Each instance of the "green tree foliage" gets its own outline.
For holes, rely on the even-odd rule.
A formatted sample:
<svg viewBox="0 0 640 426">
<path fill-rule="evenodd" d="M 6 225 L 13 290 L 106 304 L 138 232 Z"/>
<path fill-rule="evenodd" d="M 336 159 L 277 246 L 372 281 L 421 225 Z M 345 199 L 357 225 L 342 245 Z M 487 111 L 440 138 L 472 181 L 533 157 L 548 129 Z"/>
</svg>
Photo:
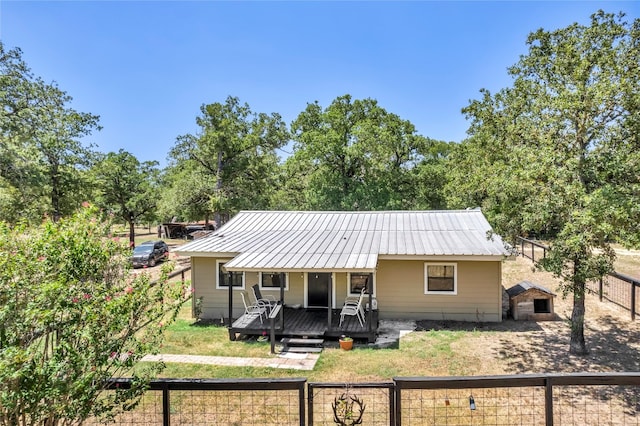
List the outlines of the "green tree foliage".
<svg viewBox="0 0 640 426">
<path fill-rule="evenodd" d="M 374 99 L 353 100 L 349 94 L 336 98 L 325 110 L 316 102 L 308 105 L 292 124 L 292 131 L 295 142 L 295 150 L 293 156 L 287 160 L 285 191 L 294 199 L 304 193 L 304 204 L 298 208 L 349 210 L 369 210 L 409 208 L 433 208 L 442 206 L 440 195 L 443 181 L 439 176 L 432 180 L 426 175 L 437 172 L 437 167 L 432 167 L 441 154 L 446 156 L 449 149 L 448 144 L 430 140 L 417 134 L 412 123 L 384 110 Z"/>
<path fill-rule="evenodd" d="M 49 220 L 38 226 L 13 228 L 0 222 L 0 425 L 36 425 L 78 424 L 88 417 L 108 418 L 118 411 L 133 407 L 141 396 L 149 379 L 158 376 L 161 364 L 136 365 L 145 354 L 157 352 L 166 325 L 174 319 L 181 305 L 190 295 L 183 284 L 168 284 L 167 277 L 172 265 L 163 265 L 162 275 L 157 285 L 151 284 L 149 274 L 129 274 L 130 251 L 126 245 L 109 236 L 110 224 L 99 220 L 96 209 L 87 206 L 78 213 L 55 223 Z M 109 378 L 132 374 L 134 379 L 132 389 L 103 392 Z"/>
<path fill-rule="evenodd" d="M 99 128 L 97 116 L 77 111 L 69 107 L 72 98 L 54 83 L 49 84 L 34 76 L 22 58 L 20 49 L 7 50 L 0 41 L 0 141 L 0 212 L 3 218 L 14 221 L 19 218 L 36 219 L 46 213 L 55 218 L 68 214 L 77 208 L 86 192 L 82 190 L 87 187 L 83 172 L 91 163 L 93 153 L 89 147 L 82 144 L 79 140 Z"/>
<path fill-rule="evenodd" d="M 640 217 L 640 177 L 638 173 L 640 147 L 638 131 L 640 80 L 640 20 L 627 24 L 622 15 L 616 16 L 599 11 L 592 16 L 590 25 L 573 24 L 565 28 L 553 31 L 539 30 L 529 35 L 527 42 L 529 50 L 508 72 L 514 77 L 514 85 L 493 95 L 483 89 L 482 99 L 473 101 L 462 111 L 471 119 L 470 138 L 452 156 L 451 202 L 461 207 L 481 205 L 498 233 L 512 237 L 532 232 L 543 232 L 552 238 L 552 250 L 541 266 L 563 279 L 565 293 L 573 293 L 573 305 L 570 353 L 582 354 L 587 352 L 584 336 L 585 283 L 611 270 L 615 255 L 609 243 L 615 240 L 638 246 L 637 222 Z"/>
<path fill-rule="evenodd" d="M 285 124 L 278 114 L 254 113 L 247 104 L 241 104 L 238 98 L 228 97 L 224 103 L 215 103 L 201 106 L 201 115 L 195 120 L 200 127 L 200 134 L 180 136 L 170 154 L 172 162 L 170 168 L 185 171 L 171 174 L 174 178 L 171 193 L 174 197 L 173 204 L 182 205 L 195 201 L 199 204 L 197 211 L 231 214 L 241 209 L 256 209 L 269 208 L 275 187 L 275 179 L 278 174 L 278 158 L 275 151 L 287 143 L 289 135 Z M 210 185 L 204 184 L 189 188 L 190 182 L 198 179 L 214 180 L 215 186 L 212 191 Z M 205 210 L 202 200 L 208 195 L 209 206 Z"/>
<path fill-rule="evenodd" d="M 195 169 L 185 169 L 174 167 L 170 167 L 163 176 L 162 181 L 163 190 L 158 201 L 158 216 L 167 221 L 175 217 L 190 221 L 198 221 L 203 219 L 207 222 L 212 218 L 214 213 L 212 209 L 211 196 L 216 193 L 216 180 L 201 170 Z"/>
<path fill-rule="evenodd" d="M 156 212 L 157 200 L 159 193 L 159 178 L 160 172 L 155 161 L 141 162 L 132 154 L 121 149 L 118 153 L 109 153 L 97 163 L 93 170 L 96 180 L 98 195 L 98 204 L 105 209 L 129 224 L 129 231 L 130 245 L 134 246 L 135 230 L 135 224 L 140 220 L 153 218 Z"/>
</svg>

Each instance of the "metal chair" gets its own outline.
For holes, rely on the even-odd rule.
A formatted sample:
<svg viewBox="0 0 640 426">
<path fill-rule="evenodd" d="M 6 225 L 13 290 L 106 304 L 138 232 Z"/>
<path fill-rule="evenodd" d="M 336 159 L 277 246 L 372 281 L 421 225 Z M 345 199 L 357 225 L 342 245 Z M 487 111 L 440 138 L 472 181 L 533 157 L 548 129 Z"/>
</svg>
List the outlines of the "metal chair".
<svg viewBox="0 0 640 426">
<path fill-rule="evenodd" d="M 240 293 L 245 309 L 245 315 L 250 318 L 254 318 L 258 315 L 262 324 L 263 322 L 263 313 L 266 317 L 267 311 L 267 307 L 263 304 L 258 303 L 254 304 L 247 304 L 247 297 L 244 291 Z"/>
<path fill-rule="evenodd" d="M 340 317 L 340 322 L 339 327 L 342 327 L 344 320 L 345 316 L 356 316 L 356 317 L 363 328 L 366 321 L 363 306 L 363 301 L 365 293 L 364 287 L 360 295 L 355 303 L 351 300 L 347 299 L 344 304 L 341 310 Z"/>
<path fill-rule="evenodd" d="M 256 303 L 267 306 L 269 313 L 271 309 L 277 305 L 277 302 L 274 296 L 270 295 L 264 296 L 262 295 L 258 284 L 254 284 L 252 287 L 253 292 Z"/>
</svg>

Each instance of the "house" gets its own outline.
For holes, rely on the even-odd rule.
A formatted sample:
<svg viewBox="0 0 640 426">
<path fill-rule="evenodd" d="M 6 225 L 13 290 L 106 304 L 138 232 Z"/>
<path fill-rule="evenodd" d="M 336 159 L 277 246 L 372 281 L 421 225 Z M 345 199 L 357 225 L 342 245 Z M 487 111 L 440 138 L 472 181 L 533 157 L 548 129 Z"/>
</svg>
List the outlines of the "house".
<svg viewBox="0 0 640 426">
<path fill-rule="evenodd" d="M 287 307 L 294 306 L 305 312 L 327 312 L 317 317 L 326 323 L 315 334 L 340 335 L 335 318 L 347 297 L 358 297 L 363 286 L 369 287 L 366 305 L 375 308 L 369 311 L 368 329 L 364 336 L 371 340 L 378 318 L 428 319 L 500 322 L 502 313 L 501 264 L 509 253 L 500 237 L 492 232 L 490 225 L 479 209 L 450 211 L 382 211 L 360 212 L 316 211 L 242 211 L 210 236 L 186 244 L 173 251 L 191 258 L 191 277 L 195 300 L 200 300 L 201 318 L 240 318 L 245 310 L 238 292 L 243 291 L 250 295 L 252 285 L 258 284 L 262 293 L 272 295 Z M 254 321 L 256 334 L 263 327 Z M 312 334 L 309 328 L 300 332 L 306 336 Z M 288 332 L 281 330 L 281 334 L 294 334 L 291 326 Z M 349 334 L 356 335 L 358 324 Z"/>
<path fill-rule="evenodd" d="M 540 285 L 527 281 L 523 281 L 507 289 L 511 313 L 515 320 L 528 320 L 541 321 L 552 320 L 555 318 L 553 301 L 556 295 L 546 288 Z"/>
</svg>

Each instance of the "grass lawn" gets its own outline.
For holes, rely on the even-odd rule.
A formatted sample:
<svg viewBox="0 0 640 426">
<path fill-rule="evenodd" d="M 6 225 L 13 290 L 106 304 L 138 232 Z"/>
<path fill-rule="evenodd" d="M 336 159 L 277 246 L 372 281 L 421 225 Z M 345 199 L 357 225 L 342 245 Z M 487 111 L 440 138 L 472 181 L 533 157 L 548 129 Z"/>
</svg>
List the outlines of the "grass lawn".
<svg viewBox="0 0 640 426">
<path fill-rule="evenodd" d="M 465 351 L 466 355 L 458 353 L 464 339 L 469 336 L 479 336 L 479 332 L 439 330 L 412 333 L 403 338 L 398 347 L 387 349 L 374 349 L 361 344 L 350 351 L 344 351 L 337 347 L 328 347 L 324 349 L 313 371 L 300 371 L 264 368 L 236 367 L 227 367 L 181 364 L 167 364 L 163 377 L 224 378 L 251 378 L 296 377 L 305 376 L 311 381 L 335 382 L 374 381 L 387 381 L 394 376 L 410 376 L 419 371 L 433 375 L 468 375 L 479 374 L 478 363 L 471 350 Z M 268 342 L 258 342 L 254 340 L 238 341 L 233 342 L 229 340 L 226 328 L 214 325 L 202 326 L 195 325 L 181 316 L 177 322 L 170 326 L 168 335 L 161 352 L 175 354 L 191 354 L 248 357 L 270 357 L 270 346 Z"/>
<path fill-rule="evenodd" d="M 421 328 L 403 337 L 396 346 L 388 349 L 377 349 L 357 344 L 353 351 L 342 351 L 337 346 L 324 348 L 313 372 L 264 368 L 228 367 L 182 364 L 168 364 L 162 375 L 175 378 L 253 378 L 306 377 L 309 381 L 328 382 L 365 382 L 388 381 L 395 376 L 452 376 L 560 372 L 640 371 L 640 321 L 631 322 L 628 312 L 608 303 L 600 303 L 596 296 L 588 295 L 586 301 L 587 314 L 585 332 L 590 354 L 581 358 L 567 354 L 570 329 L 567 320 L 570 316 L 573 301 L 569 298 L 563 298 L 556 279 L 548 273 L 535 270 L 526 258 L 504 261 L 503 284 L 507 288 L 522 280 L 528 280 L 544 285 L 558 295 L 555 300 L 556 321 L 538 322 L 505 320 L 501 323 L 466 323 L 435 321 L 419 322 Z M 226 328 L 216 325 L 197 325 L 191 317 L 191 305 L 187 302 L 176 322 L 170 326 L 161 352 L 169 354 L 189 354 L 249 357 L 271 357 L 269 344 L 249 340 L 230 342 Z M 633 264 L 634 260 L 620 255 L 619 260 Z"/>
</svg>

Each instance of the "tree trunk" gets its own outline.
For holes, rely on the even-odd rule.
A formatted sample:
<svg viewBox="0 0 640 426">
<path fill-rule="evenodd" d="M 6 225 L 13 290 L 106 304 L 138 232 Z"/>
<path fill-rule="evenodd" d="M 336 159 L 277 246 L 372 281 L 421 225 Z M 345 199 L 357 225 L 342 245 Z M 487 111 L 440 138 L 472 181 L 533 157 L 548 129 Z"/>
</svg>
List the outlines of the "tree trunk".
<svg viewBox="0 0 640 426">
<path fill-rule="evenodd" d="M 51 180 L 51 201 L 53 213 L 53 221 L 58 222 L 62 215 L 60 207 L 61 193 L 61 188 L 59 172 L 57 164 L 51 164 L 51 172 L 50 176 Z"/>
<path fill-rule="evenodd" d="M 131 248 L 135 248 L 135 222 L 133 214 L 130 214 L 128 222 L 129 222 L 129 238 L 130 242 L 129 244 Z"/>
<path fill-rule="evenodd" d="M 222 166 L 223 154 L 220 149 L 218 152 L 217 162 L 216 185 L 216 190 L 218 191 L 218 195 L 222 188 Z M 220 227 L 221 221 L 220 212 L 216 211 L 214 214 L 214 220 L 216 223 L 216 227 Z"/>
<path fill-rule="evenodd" d="M 570 354 L 579 355 L 584 355 L 588 353 L 586 346 L 584 335 L 585 300 L 585 282 L 574 282 L 573 297 L 573 308 L 571 320 Z"/>
</svg>

